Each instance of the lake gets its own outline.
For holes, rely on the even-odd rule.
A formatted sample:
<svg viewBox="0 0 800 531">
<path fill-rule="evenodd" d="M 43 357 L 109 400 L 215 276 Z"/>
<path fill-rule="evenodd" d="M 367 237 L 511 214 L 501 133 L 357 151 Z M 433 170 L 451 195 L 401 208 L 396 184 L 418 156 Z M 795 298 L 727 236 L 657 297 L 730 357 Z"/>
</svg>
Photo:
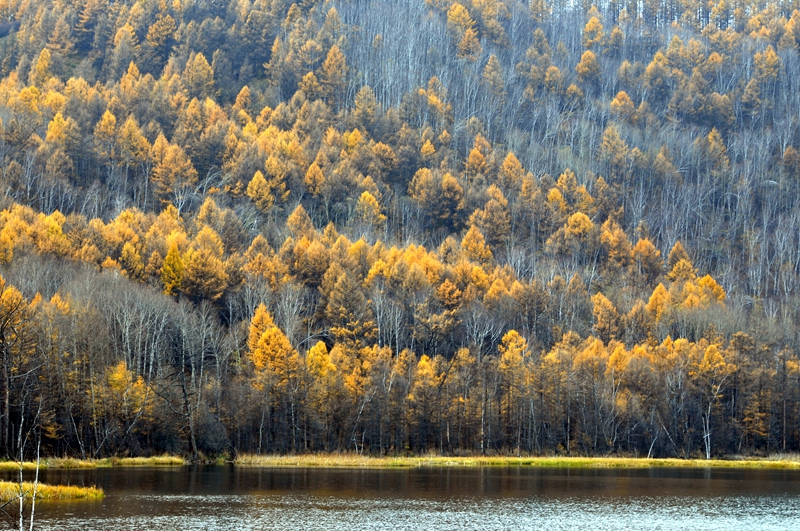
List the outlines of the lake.
<svg viewBox="0 0 800 531">
<path fill-rule="evenodd" d="M 486 530 L 544 529 L 548 531 L 581 529 L 614 530 L 643 529 L 766 529 L 800 529 L 800 471 L 737 469 L 625 469 L 463 468 L 395 469 L 273 469 L 224 466 L 189 466 L 172 468 L 74 470 L 43 470 L 41 479 L 50 483 L 95 484 L 105 489 L 106 497 L 100 501 L 38 503 L 36 523 L 40 529 L 69 530 L 254 530 L 293 529 L 346 530 L 446 530 L 463 529 Z"/>
</svg>

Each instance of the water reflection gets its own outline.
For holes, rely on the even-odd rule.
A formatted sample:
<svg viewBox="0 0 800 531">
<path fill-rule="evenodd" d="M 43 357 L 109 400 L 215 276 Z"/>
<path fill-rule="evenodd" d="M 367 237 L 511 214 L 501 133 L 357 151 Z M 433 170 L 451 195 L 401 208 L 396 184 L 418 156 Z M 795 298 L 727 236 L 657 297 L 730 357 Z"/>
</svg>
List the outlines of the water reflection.
<svg viewBox="0 0 800 531">
<path fill-rule="evenodd" d="M 256 529 L 388 529 L 395 531 L 407 529 L 587 529 L 800 529 L 800 474 L 796 471 L 755 470 L 619 469 L 451 468 L 397 470 L 244 469 L 227 466 L 196 466 L 165 469 L 105 469 L 86 471 L 44 470 L 43 480 L 51 483 L 98 484 L 108 493 L 103 501 L 40 504 L 38 512 L 40 524 L 49 529 L 82 530 L 114 529 L 118 531 L 141 529 L 209 530 Z"/>
</svg>

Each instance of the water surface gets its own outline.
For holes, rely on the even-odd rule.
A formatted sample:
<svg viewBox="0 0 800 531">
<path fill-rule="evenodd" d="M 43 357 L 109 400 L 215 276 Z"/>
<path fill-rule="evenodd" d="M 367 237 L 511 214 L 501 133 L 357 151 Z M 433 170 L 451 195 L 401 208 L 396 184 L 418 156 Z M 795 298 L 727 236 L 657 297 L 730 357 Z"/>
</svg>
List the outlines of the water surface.
<svg viewBox="0 0 800 531">
<path fill-rule="evenodd" d="M 366 529 L 372 530 L 461 529 L 488 530 L 544 529 L 548 531 L 581 529 L 614 530 L 641 529 L 800 529 L 800 472 L 780 470 L 685 469 L 626 469 L 450 468 L 385 470 L 235 468 L 228 466 L 188 466 L 172 468 L 72 470 L 46 470 L 41 480 L 52 483 L 95 484 L 105 489 L 106 497 L 99 501 L 41 503 L 37 509 L 37 524 L 43 529 L 72 530 L 251 530 L 296 529 L 343 530 Z"/>
</svg>

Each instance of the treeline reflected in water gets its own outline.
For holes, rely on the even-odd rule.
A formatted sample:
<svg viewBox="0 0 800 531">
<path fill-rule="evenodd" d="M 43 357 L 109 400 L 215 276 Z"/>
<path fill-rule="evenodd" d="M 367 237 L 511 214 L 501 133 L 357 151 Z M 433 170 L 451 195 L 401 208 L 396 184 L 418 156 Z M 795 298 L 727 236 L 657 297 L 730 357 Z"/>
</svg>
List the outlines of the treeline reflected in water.
<svg viewBox="0 0 800 531">
<path fill-rule="evenodd" d="M 230 466 L 188 466 L 168 469 L 48 470 L 39 472 L 42 480 L 49 483 L 94 484 L 103 487 L 111 498 L 129 495 L 265 495 L 291 493 L 344 496 L 408 497 L 511 496 L 523 497 L 542 496 L 641 496 L 688 495 L 716 496 L 737 493 L 763 494 L 776 493 L 800 494 L 800 472 L 788 470 L 699 469 L 675 468 L 640 469 L 502 468 L 431 468 L 392 470 L 380 469 L 301 469 L 237 468 Z"/>
</svg>

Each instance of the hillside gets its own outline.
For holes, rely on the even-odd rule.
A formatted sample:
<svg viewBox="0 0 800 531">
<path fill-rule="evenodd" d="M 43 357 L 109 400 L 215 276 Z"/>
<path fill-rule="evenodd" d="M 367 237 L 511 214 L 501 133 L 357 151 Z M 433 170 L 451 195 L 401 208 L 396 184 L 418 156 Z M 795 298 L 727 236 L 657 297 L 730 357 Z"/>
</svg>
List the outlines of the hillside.
<svg viewBox="0 0 800 531">
<path fill-rule="evenodd" d="M 610 2 L 594 6 L 532 0 L 399 0 L 207 2 L 0 0 L 0 184 L 0 258 L 3 283 L 0 304 L 0 446 L 6 455 L 19 455 L 20 434 L 41 436 L 46 453 L 86 457 L 171 451 L 192 454 L 353 450 L 373 453 L 438 452 L 610 453 L 685 457 L 800 450 L 800 298 L 800 135 L 799 11 L 790 3 Z"/>
</svg>

